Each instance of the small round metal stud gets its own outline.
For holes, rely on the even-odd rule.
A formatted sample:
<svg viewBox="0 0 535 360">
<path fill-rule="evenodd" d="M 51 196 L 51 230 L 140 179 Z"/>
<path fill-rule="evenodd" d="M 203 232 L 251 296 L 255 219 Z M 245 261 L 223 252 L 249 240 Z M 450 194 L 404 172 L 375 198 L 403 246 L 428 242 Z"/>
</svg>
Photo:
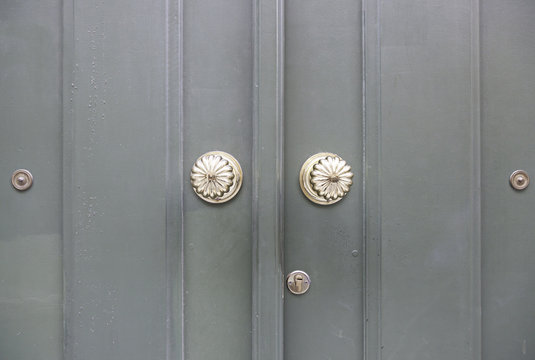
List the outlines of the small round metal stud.
<svg viewBox="0 0 535 360">
<path fill-rule="evenodd" d="M 526 189 L 528 186 L 530 181 L 529 176 L 526 171 L 522 170 L 516 170 L 511 174 L 510 179 L 510 183 L 512 187 L 516 190 L 520 191 Z"/>
<path fill-rule="evenodd" d="M 33 182 L 33 177 L 31 173 L 27 170 L 25 169 L 19 169 L 13 172 L 12 176 L 11 181 L 14 188 L 20 191 L 24 191 L 29 189 L 32 186 Z"/>
<path fill-rule="evenodd" d="M 352 179 L 354 175 L 351 171 L 351 167 L 338 155 L 331 153 L 318 153 L 308 158 L 303 165 L 300 172 L 299 179 L 301 188 L 306 197 L 311 201 L 320 205 L 331 205 L 341 200 L 349 191 L 352 184 Z"/>
<path fill-rule="evenodd" d="M 242 184 L 242 170 L 238 161 L 231 155 L 225 152 L 219 151 L 211 151 L 200 156 L 196 161 L 191 171 L 190 177 L 191 183 L 196 194 L 205 201 L 211 203 L 224 203 L 236 196 L 240 189 Z"/>
</svg>

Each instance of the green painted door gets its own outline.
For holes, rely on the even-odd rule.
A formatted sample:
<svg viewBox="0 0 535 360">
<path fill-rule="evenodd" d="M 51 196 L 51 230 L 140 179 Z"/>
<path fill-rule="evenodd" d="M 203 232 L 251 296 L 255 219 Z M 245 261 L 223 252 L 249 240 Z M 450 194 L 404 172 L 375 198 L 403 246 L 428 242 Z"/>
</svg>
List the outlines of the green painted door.
<svg viewBox="0 0 535 360">
<path fill-rule="evenodd" d="M 450 1 L 316 0 L 119 0 L 115 1 L 3 0 L 0 7 L 0 359 L 31 360 L 144 360 L 148 359 L 213 360 L 532 359 L 535 352 L 535 287 L 534 184 L 521 192 L 511 188 L 508 176 L 518 168 L 535 175 L 535 2 L 527 0 L 454 0 Z M 318 152 L 336 153 L 349 163 L 354 174 L 351 191 L 335 205 L 315 205 L 302 194 L 298 172 L 307 158 Z M 190 186 L 190 170 L 198 157 L 213 149 L 230 153 L 242 164 L 243 184 L 236 198 L 217 205 L 203 201 Z M 305 295 L 293 295 L 285 287 L 285 276 L 295 269 L 309 273 L 312 285 Z M 13 171 L 22 168 L 33 173 L 34 185 L 27 191 L 16 191 L 10 183 Z"/>
</svg>

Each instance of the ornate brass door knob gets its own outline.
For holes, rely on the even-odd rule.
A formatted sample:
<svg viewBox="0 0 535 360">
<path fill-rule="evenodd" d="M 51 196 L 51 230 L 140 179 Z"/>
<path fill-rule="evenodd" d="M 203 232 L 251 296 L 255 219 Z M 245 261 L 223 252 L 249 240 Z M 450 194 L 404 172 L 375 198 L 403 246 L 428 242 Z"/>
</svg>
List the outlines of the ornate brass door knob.
<svg viewBox="0 0 535 360">
<path fill-rule="evenodd" d="M 354 175 L 351 171 L 351 167 L 338 155 L 331 153 L 317 153 L 306 160 L 301 169 L 299 178 L 302 191 L 308 199 L 317 204 L 324 205 L 331 205 L 341 200 L 349 191 L 352 184 L 352 179 Z"/>
<path fill-rule="evenodd" d="M 198 158 L 193 166 L 190 176 L 192 186 L 196 194 L 205 201 L 212 203 L 223 203 L 232 199 L 240 190 L 242 183 L 242 170 L 238 161 L 231 155 L 225 152 L 219 151 L 212 151 L 204 154 Z"/>
</svg>

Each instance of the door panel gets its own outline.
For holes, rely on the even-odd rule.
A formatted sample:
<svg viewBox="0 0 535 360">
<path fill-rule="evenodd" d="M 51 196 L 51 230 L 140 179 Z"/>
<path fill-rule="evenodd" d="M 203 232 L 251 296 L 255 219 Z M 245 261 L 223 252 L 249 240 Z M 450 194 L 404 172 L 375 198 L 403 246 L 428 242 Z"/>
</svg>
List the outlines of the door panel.
<svg viewBox="0 0 535 360">
<path fill-rule="evenodd" d="M 479 160 L 477 156 L 478 141 L 473 131 L 480 125 L 473 113 L 472 80 L 472 72 L 479 69 L 472 64 L 472 38 L 470 1 L 450 1 L 446 7 L 439 1 L 382 3 L 381 68 L 381 203 L 381 309 L 382 355 L 384 359 L 471 359 L 478 353 L 474 343 L 477 331 L 474 327 L 478 311 L 473 298 L 479 286 L 479 268 L 476 250 L 479 246 L 476 172 Z"/>
<path fill-rule="evenodd" d="M 533 258 L 535 252 L 533 210 L 535 195 L 531 186 L 521 192 L 514 191 L 508 184 L 508 177 L 515 169 L 523 169 L 533 176 L 535 169 L 534 119 L 535 107 L 535 42 L 534 32 L 535 3 L 528 1 L 516 1 L 506 4 L 496 1 L 482 3 L 482 57 L 482 188 L 483 194 L 482 203 L 483 315 L 483 358 L 491 360 L 507 358 L 526 359 L 533 357 L 532 345 L 535 341 L 533 304 L 535 297 L 535 286 L 533 280 L 535 269 Z"/>
<path fill-rule="evenodd" d="M 252 71 L 253 63 L 251 2 L 241 0 L 217 2 L 207 1 L 189 1 L 184 4 L 184 100 L 183 140 L 184 154 L 184 234 L 184 313 L 185 359 L 228 360 L 251 359 L 251 266 L 251 182 L 252 110 Z M 211 150 L 222 150 L 232 155 L 240 162 L 245 180 L 239 193 L 232 201 L 222 204 L 210 204 L 202 200 L 192 191 L 189 178 L 191 167 L 199 156 Z"/>
<path fill-rule="evenodd" d="M 285 306 L 285 359 L 342 359 L 355 358 L 362 347 L 362 257 L 352 255 L 352 251 L 362 251 L 362 185 L 362 101 L 360 4 L 352 1 L 340 1 L 334 5 L 328 2 L 307 0 L 286 2 L 285 73 L 285 206 L 284 226 L 286 273 L 299 269 L 308 273 L 312 280 L 310 292 L 297 297 L 286 291 Z M 301 192 L 298 177 L 302 165 L 308 157 L 319 152 L 335 152 L 350 164 L 355 175 L 350 193 L 338 204 L 324 206 L 313 204 Z"/>
<path fill-rule="evenodd" d="M 73 36 L 74 42 L 65 47 L 65 61 L 73 66 L 72 73 L 66 68 L 64 74 L 73 83 L 63 95 L 67 109 L 64 115 L 64 153 L 68 160 L 65 164 L 64 243 L 66 358 L 95 359 L 129 358 L 134 359 L 164 359 L 167 339 L 166 218 L 166 98 L 165 37 L 166 23 L 164 2 L 136 1 L 134 5 L 127 1 L 108 3 L 74 1 L 71 20 L 67 17 L 65 37 Z"/>
<path fill-rule="evenodd" d="M 0 357 L 8 359 L 60 359 L 62 350 L 62 280 L 61 257 L 61 117 L 61 71 L 60 62 L 61 54 L 60 1 L 0 1 L 0 171 L 1 175 L 0 208 Z M 10 184 L 12 172 L 19 168 L 27 168 L 34 176 L 34 185 L 25 192 L 16 191 Z"/>
</svg>

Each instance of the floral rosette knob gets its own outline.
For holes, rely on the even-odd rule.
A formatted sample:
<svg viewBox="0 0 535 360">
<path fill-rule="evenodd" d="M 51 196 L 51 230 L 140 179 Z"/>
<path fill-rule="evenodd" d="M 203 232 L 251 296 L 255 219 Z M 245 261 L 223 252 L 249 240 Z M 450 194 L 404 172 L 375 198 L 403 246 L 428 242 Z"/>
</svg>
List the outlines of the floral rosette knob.
<svg viewBox="0 0 535 360">
<path fill-rule="evenodd" d="M 202 199 L 211 203 L 222 203 L 227 201 L 234 197 L 240 189 L 242 180 L 242 173 L 241 168 L 236 159 L 229 154 L 219 151 L 213 151 L 205 154 L 198 158 L 193 167 L 190 176 L 192 186 L 196 194 Z"/>
<path fill-rule="evenodd" d="M 339 201 L 347 195 L 353 182 L 354 175 L 351 171 L 351 167 L 338 155 L 331 153 L 318 153 L 308 158 L 302 166 L 300 174 L 300 185 L 303 192 L 306 197 L 313 202 L 320 205 L 330 205 Z"/>
<path fill-rule="evenodd" d="M 327 201 L 335 200 L 344 196 L 348 193 L 352 184 L 352 179 L 354 175 L 351 171 L 351 168 L 345 161 L 338 157 L 333 157 L 329 156 L 315 164 L 311 176 L 311 181 L 314 189 L 318 195 L 324 197 Z"/>
</svg>

